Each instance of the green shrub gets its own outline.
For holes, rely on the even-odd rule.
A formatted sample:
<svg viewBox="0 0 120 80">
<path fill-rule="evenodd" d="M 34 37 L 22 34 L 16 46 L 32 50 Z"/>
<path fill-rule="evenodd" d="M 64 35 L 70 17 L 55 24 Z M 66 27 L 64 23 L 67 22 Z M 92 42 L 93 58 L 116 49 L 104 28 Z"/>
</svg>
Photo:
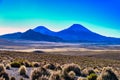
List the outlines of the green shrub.
<svg viewBox="0 0 120 80">
<path fill-rule="evenodd" d="M 15 67 L 18 68 L 22 65 L 18 62 L 12 62 L 11 65 L 11 67 Z"/>
<path fill-rule="evenodd" d="M 93 69 L 91 68 L 84 68 L 86 69 L 82 70 L 81 74 L 83 74 L 80 76 L 86 77 L 93 73 L 95 73 Z"/>
<path fill-rule="evenodd" d="M 26 66 L 27 67 L 32 67 L 32 63 L 31 63 L 27 60 L 16 60 L 12 62 L 11 63 L 11 67 L 15 67 L 18 68 L 22 65 Z"/>
<path fill-rule="evenodd" d="M 95 73 L 91 73 L 88 77 L 87 75 L 87 79 L 90 80 L 96 80 L 97 79 L 97 75 Z"/>
</svg>

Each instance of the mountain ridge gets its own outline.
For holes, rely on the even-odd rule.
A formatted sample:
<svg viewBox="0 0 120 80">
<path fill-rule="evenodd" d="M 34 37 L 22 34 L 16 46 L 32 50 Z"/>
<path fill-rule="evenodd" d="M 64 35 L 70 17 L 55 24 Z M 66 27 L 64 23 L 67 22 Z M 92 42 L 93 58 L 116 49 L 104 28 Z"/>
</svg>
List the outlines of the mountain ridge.
<svg viewBox="0 0 120 80">
<path fill-rule="evenodd" d="M 46 41 L 57 42 L 58 40 L 58 42 L 63 40 L 57 37 L 47 35 L 36 32 L 31 29 L 30 29 L 28 30 L 21 35 L 21 38 L 27 40 L 41 41 Z"/>
<path fill-rule="evenodd" d="M 23 39 L 28 40 L 43 41 L 50 41 L 51 43 L 51 41 L 55 42 L 53 41 L 57 42 L 56 41 L 60 42 L 58 41 L 63 42 L 105 42 L 103 41 L 108 42 L 112 42 L 116 41 L 120 42 L 120 38 L 116 38 L 108 37 L 98 34 L 88 29 L 80 24 L 73 24 L 73 25 L 67 28 L 57 32 L 52 31 L 44 26 L 37 26 L 36 28 L 32 29 L 30 29 L 22 33 L 21 32 L 10 34 L 8 34 L 0 36 L 1 38 L 14 39 Z"/>
<path fill-rule="evenodd" d="M 83 26 L 79 24 L 73 24 L 73 25 L 67 28 L 67 29 L 75 31 L 91 31 L 89 30 Z M 65 28 L 64 30 L 66 30 Z M 61 31 L 63 31 L 62 29 Z M 59 32 L 60 32 L 60 31 L 59 30 Z"/>
</svg>

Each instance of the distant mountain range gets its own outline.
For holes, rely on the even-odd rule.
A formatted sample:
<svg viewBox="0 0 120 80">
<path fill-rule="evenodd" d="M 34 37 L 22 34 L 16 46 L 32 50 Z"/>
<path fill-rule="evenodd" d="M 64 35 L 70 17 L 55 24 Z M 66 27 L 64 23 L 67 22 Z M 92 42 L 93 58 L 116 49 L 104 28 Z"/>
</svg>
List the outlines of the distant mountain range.
<svg viewBox="0 0 120 80">
<path fill-rule="evenodd" d="M 83 26 L 79 24 L 73 24 L 73 25 L 66 29 L 62 30 L 58 32 L 55 32 L 50 30 L 43 26 L 39 26 L 33 29 L 30 29 L 26 31 L 23 33 L 19 32 L 11 34 L 7 34 L 0 36 L 1 38 L 8 39 L 22 40 L 26 40 L 39 41 L 43 41 L 58 42 L 120 42 L 120 39 L 118 38 L 107 37 L 96 33 L 89 30 Z"/>
</svg>

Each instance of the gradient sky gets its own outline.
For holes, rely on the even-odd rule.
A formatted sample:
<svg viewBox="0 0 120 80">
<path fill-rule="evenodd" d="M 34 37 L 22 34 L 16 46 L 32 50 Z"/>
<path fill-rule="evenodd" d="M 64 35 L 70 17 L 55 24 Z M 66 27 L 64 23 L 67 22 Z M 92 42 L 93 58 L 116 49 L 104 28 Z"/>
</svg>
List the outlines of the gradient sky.
<svg viewBox="0 0 120 80">
<path fill-rule="evenodd" d="M 59 31 L 60 30 L 68 27 L 75 23 L 81 24 L 85 26 L 87 28 L 95 32 L 99 33 L 103 35 L 115 37 L 120 37 L 120 0 L 0 0 L 0 34 L 9 33 L 13 32 L 24 31 L 28 29 L 32 28 L 32 29 L 39 25 L 41 25 L 45 26 L 50 29 L 55 31 Z"/>
</svg>

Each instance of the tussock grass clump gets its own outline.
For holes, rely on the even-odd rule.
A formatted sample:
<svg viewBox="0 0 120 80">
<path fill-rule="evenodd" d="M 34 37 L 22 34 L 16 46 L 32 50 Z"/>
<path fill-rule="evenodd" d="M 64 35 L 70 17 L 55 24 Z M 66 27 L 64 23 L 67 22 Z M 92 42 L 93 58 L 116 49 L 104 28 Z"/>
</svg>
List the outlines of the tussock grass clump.
<svg viewBox="0 0 120 80">
<path fill-rule="evenodd" d="M 9 76 L 6 72 L 6 70 L 3 64 L 0 64 L 0 77 L 1 77 L 6 80 L 9 80 Z"/>
<path fill-rule="evenodd" d="M 25 80 L 22 78 L 20 78 L 20 80 Z"/>
<path fill-rule="evenodd" d="M 62 71 L 62 66 L 61 65 L 56 63 L 56 72 L 58 70 Z"/>
<path fill-rule="evenodd" d="M 65 74 L 70 72 L 71 71 L 75 72 L 76 76 L 80 76 L 81 74 L 81 70 L 79 65 L 73 63 L 71 64 L 65 64 L 63 68 L 63 73 Z"/>
<path fill-rule="evenodd" d="M 22 62 L 23 65 L 27 67 L 32 67 L 32 63 L 31 63 L 27 60 L 26 60 Z"/>
<path fill-rule="evenodd" d="M 19 70 L 18 71 L 21 76 L 26 75 L 27 71 L 26 67 L 23 65 L 19 68 Z"/>
<path fill-rule="evenodd" d="M 40 68 L 34 69 L 31 73 L 31 80 L 38 80 L 40 77 L 45 76 L 50 76 L 50 72 L 46 69 L 41 67 Z"/>
<path fill-rule="evenodd" d="M 71 80 L 75 80 L 74 79 L 76 75 L 75 72 L 71 71 L 68 73 L 68 75 Z"/>
<path fill-rule="evenodd" d="M 0 64 L 0 74 L 4 72 L 6 72 L 6 70 L 3 64 Z"/>
<path fill-rule="evenodd" d="M 97 79 L 98 80 L 119 80 L 111 67 L 104 67 L 100 75 Z"/>
<path fill-rule="evenodd" d="M 38 80 L 40 76 L 41 77 L 42 76 L 41 72 L 37 69 L 34 69 L 31 73 L 31 80 Z"/>
<path fill-rule="evenodd" d="M 55 70 L 56 68 L 57 67 L 53 64 L 48 64 L 44 65 L 44 68 L 52 70 Z"/>
<path fill-rule="evenodd" d="M 40 76 L 38 80 L 49 80 L 49 77 L 45 76 L 41 76 L 41 78 Z"/>
<path fill-rule="evenodd" d="M 15 77 L 11 77 L 10 80 L 16 80 Z"/>
<path fill-rule="evenodd" d="M 82 70 L 81 73 L 83 77 L 86 77 L 90 75 L 91 74 L 95 73 L 95 71 L 91 68 L 86 68 Z"/>
<path fill-rule="evenodd" d="M 11 65 L 9 64 L 7 64 L 6 67 L 6 69 L 10 70 L 11 69 Z"/>
<path fill-rule="evenodd" d="M 89 79 L 85 78 L 80 77 L 76 80 L 87 80 Z"/>
<path fill-rule="evenodd" d="M 35 67 L 40 67 L 40 64 L 37 62 L 32 62 L 32 66 Z"/>
<path fill-rule="evenodd" d="M 63 72 L 62 73 L 65 79 L 69 79 L 70 80 L 72 78 L 69 76 L 71 71 L 73 71 L 72 74 L 74 71 L 76 77 L 77 76 L 81 76 L 81 70 L 79 65 L 75 64 L 71 63 L 73 64 L 65 64 L 63 67 Z"/>
<path fill-rule="evenodd" d="M 9 73 L 3 72 L 1 74 L 0 72 L 0 77 L 1 77 L 5 80 L 10 80 L 10 78 L 8 74 Z"/>
<path fill-rule="evenodd" d="M 62 80 L 62 77 L 60 72 L 58 70 L 57 72 L 53 72 L 50 77 L 49 80 Z"/>
</svg>

